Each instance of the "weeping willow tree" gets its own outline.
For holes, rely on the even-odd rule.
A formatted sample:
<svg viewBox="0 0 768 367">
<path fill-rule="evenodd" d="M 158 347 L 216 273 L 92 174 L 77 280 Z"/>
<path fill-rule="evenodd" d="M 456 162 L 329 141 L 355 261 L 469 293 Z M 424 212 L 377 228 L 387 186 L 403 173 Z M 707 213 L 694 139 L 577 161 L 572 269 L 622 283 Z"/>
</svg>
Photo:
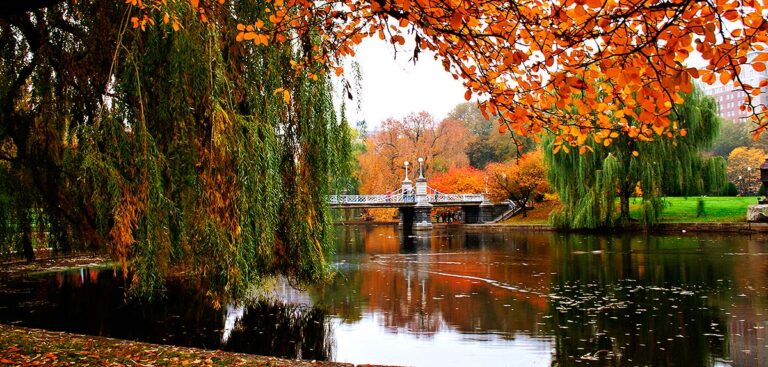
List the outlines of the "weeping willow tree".
<svg viewBox="0 0 768 367">
<path fill-rule="evenodd" d="M 630 220 L 630 199 L 634 194 L 640 197 L 640 216 L 637 220 L 644 225 L 652 225 L 657 222 L 664 205 L 663 199 L 664 195 L 686 196 L 716 193 L 723 188 L 726 181 L 724 160 L 719 157 L 706 157 L 699 152 L 710 147 L 719 132 L 719 121 L 715 100 L 704 95 L 698 88 L 684 97 L 684 104 L 678 106 L 673 114 L 673 122 L 688 134 L 676 138 L 658 137 L 651 141 L 632 140 L 625 134 L 621 134 L 607 147 L 591 138 L 586 142 L 591 151 L 584 154 L 553 152 L 553 139 L 543 139 L 545 158 L 548 164 L 548 180 L 557 191 L 563 205 L 562 209 L 551 214 L 550 223 L 557 228 L 590 229 L 628 224 Z"/>
<path fill-rule="evenodd" d="M 218 8 L 201 20 L 186 1 L 163 4 L 178 24 L 133 29 L 131 7 L 121 1 L 52 1 L 50 6 L 0 18 L 0 158 L 0 205 L 2 209 L 0 229 L 5 250 L 28 248 L 34 238 L 57 251 L 89 250 L 109 252 L 119 262 L 131 282 L 131 291 L 143 293 L 162 288 L 162 279 L 177 269 L 183 269 L 209 288 L 214 303 L 243 293 L 250 284 L 279 273 L 300 284 L 325 278 L 332 244 L 325 197 L 337 184 L 337 178 L 349 177 L 349 128 L 334 112 L 332 82 L 313 66 L 299 71 L 294 62 L 313 50 L 316 39 L 311 33 L 296 35 L 296 42 L 262 47 L 235 41 L 237 18 L 253 19 L 265 17 L 265 2 L 238 2 Z"/>
</svg>

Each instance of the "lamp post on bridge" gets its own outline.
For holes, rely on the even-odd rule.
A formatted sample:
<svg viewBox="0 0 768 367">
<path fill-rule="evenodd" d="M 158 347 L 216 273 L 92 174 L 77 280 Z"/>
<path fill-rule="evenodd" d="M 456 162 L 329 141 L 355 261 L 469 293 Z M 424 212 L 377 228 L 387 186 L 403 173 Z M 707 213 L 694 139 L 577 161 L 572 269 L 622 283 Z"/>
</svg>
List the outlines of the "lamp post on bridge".
<svg viewBox="0 0 768 367">
<path fill-rule="evenodd" d="M 431 214 L 432 204 L 428 202 L 427 193 L 427 180 L 423 174 L 423 166 L 424 158 L 419 157 L 417 161 L 419 162 L 419 176 L 416 180 L 415 186 L 416 202 L 414 216 L 414 229 L 432 229 Z"/>
<path fill-rule="evenodd" d="M 409 162 L 405 160 L 404 164 L 405 170 L 405 177 L 403 181 L 402 182 L 401 189 L 404 200 L 406 202 L 408 197 L 413 190 L 413 185 L 411 180 L 410 180 L 408 176 L 408 172 Z"/>
</svg>

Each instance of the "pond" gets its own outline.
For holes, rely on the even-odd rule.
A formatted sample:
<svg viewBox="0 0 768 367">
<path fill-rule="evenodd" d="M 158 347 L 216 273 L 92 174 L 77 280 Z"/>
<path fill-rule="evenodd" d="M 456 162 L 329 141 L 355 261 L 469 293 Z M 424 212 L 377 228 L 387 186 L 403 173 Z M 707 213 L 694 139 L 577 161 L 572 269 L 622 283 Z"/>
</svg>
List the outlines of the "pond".
<svg viewBox="0 0 768 367">
<path fill-rule="evenodd" d="M 277 282 L 266 297 L 256 296 L 252 300 L 214 310 L 191 281 L 170 281 L 165 297 L 150 300 L 124 299 L 122 281 L 110 270 L 87 269 L 32 277 L 0 288 L 0 322 L 4 323 L 153 342 L 297 358 L 362 363 L 425 366 L 676 365 L 695 366 L 768 366 L 768 239 L 764 236 L 702 234 L 656 235 L 593 235 L 514 231 L 465 231 L 459 228 L 440 228 L 426 233 L 402 234 L 395 225 L 337 226 L 338 253 L 334 259 L 338 273 L 329 285 L 303 290 L 292 289 L 286 282 Z"/>
</svg>

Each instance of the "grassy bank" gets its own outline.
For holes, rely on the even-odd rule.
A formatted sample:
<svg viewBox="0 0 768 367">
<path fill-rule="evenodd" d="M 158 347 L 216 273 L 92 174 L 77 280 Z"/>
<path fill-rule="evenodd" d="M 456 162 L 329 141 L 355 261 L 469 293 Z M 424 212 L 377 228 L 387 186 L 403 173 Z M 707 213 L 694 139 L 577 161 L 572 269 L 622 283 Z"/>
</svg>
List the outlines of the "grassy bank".
<svg viewBox="0 0 768 367">
<path fill-rule="evenodd" d="M 52 332 L 43 330 L 0 325 L 0 366 L 127 366 L 264 366 L 275 367 L 279 366 L 294 367 L 351 367 L 354 365 L 339 363 L 299 361 L 216 351 L 160 345 L 58 332 Z"/>
<path fill-rule="evenodd" d="M 517 224 L 521 225 L 536 224 L 548 224 L 548 220 L 550 212 L 562 206 L 558 201 L 543 201 L 545 202 L 535 203 L 534 208 L 526 212 L 527 216 L 517 215 L 501 223 L 504 224 Z"/>
<path fill-rule="evenodd" d="M 697 217 L 697 208 L 699 197 L 669 197 L 665 199 L 666 205 L 662 213 L 661 222 L 677 223 L 678 222 L 700 222 L 704 223 L 713 222 L 746 222 L 746 212 L 748 206 L 757 204 L 757 197 L 703 197 L 704 207 L 704 215 Z M 639 199 L 633 199 L 630 209 L 630 216 L 636 219 L 639 215 Z"/>
<path fill-rule="evenodd" d="M 661 216 L 661 223 L 712 223 L 716 222 L 723 223 L 746 222 L 746 212 L 748 206 L 757 204 L 757 197 L 703 197 L 704 207 L 704 216 L 697 216 L 698 197 L 669 197 L 665 199 L 666 205 Z M 548 224 L 548 219 L 550 212 L 560 207 L 559 203 L 555 201 L 547 201 L 540 203 L 536 203 L 534 209 L 529 211 L 527 218 L 519 215 L 504 222 L 501 224 Z M 635 219 L 639 217 L 640 205 L 640 200 L 632 198 L 630 209 L 630 216 Z"/>
</svg>

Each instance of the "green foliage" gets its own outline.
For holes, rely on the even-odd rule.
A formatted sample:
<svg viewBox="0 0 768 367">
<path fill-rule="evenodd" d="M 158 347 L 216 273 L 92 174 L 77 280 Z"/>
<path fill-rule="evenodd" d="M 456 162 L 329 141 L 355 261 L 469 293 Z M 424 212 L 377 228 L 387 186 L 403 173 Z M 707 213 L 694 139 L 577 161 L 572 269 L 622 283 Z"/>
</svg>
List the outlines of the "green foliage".
<svg viewBox="0 0 768 367">
<path fill-rule="evenodd" d="M 722 195 L 725 196 L 736 196 L 738 195 L 738 191 L 736 185 L 732 182 L 729 181 L 725 186 L 723 190 L 722 191 Z"/>
<path fill-rule="evenodd" d="M 630 220 L 629 198 L 638 193 L 642 199 L 637 220 L 644 225 L 651 225 L 658 222 L 663 206 L 663 195 L 691 196 L 719 192 L 725 184 L 725 161 L 720 157 L 704 157 L 698 152 L 708 148 L 717 135 L 719 124 L 714 100 L 704 96 L 699 90 L 695 90 L 685 97 L 685 104 L 678 106 L 674 116 L 675 123 L 688 132 L 686 136 L 673 139 L 660 137 L 648 142 L 633 140 L 621 133 L 608 147 L 590 138 L 586 143 L 593 151 L 585 154 L 554 152 L 552 138 L 544 138 L 543 144 L 549 169 L 548 179 L 560 196 L 563 208 L 551 214 L 550 223 L 557 228 L 588 229 L 626 225 Z M 617 199 L 619 203 L 618 213 L 615 208 Z"/>
<path fill-rule="evenodd" d="M 732 150 L 740 146 L 756 148 L 768 150 L 768 136 L 762 135 L 756 140 L 752 140 L 752 128 L 749 123 L 727 119 L 723 119 L 720 128 L 720 132 L 717 138 L 713 143 L 711 149 L 711 153 L 724 157 L 728 157 Z"/>
<path fill-rule="evenodd" d="M 536 144 L 530 137 L 520 136 L 511 131 L 501 133 L 497 130 L 498 124 L 494 118 L 490 121 L 484 118 L 476 103 L 467 102 L 456 105 L 447 118 L 461 121 L 471 133 L 473 140 L 469 142 L 466 152 L 471 166 L 483 170 L 488 163 L 509 161 L 518 158 L 521 154 L 534 149 Z"/>
<path fill-rule="evenodd" d="M 238 3 L 209 16 L 203 24 L 185 2 L 168 2 L 166 11 L 177 14 L 183 26 L 178 32 L 159 25 L 143 31 L 130 29 L 124 4 L 111 2 L 67 2 L 43 10 L 48 17 L 62 22 L 42 22 L 33 29 L 22 28 L 30 20 L 20 17 L 18 25 L 0 27 L 0 75 L 0 138 L 14 147 L 0 187 L 0 206 L 14 206 L 22 210 L 6 212 L 4 233 L 32 232 L 18 225 L 19 219 L 37 212 L 50 231 L 47 244 L 59 249 L 91 249 L 110 252 L 132 279 L 132 292 L 147 294 L 161 287 L 164 277 L 179 268 L 199 278 L 215 303 L 244 294 L 248 287 L 267 276 L 281 274 L 298 283 L 318 281 L 329 275 L 328 259 L 332 254 L 332 234 L 324 195 L 351 184 L 351 128 L 335 113 L 329 77 L 295 79 L 285 71 L 317 42 L 310 33 L 296 40 L 302 47 L 288 45 L 264 47 L 235 42 L 237 15 L 251 18 L 264 17 L 265 3 Z M 24 186 L 29 197 L 17 193 Z M 36 42 L 49 43 L 37 48 Z"/>
</svg>

